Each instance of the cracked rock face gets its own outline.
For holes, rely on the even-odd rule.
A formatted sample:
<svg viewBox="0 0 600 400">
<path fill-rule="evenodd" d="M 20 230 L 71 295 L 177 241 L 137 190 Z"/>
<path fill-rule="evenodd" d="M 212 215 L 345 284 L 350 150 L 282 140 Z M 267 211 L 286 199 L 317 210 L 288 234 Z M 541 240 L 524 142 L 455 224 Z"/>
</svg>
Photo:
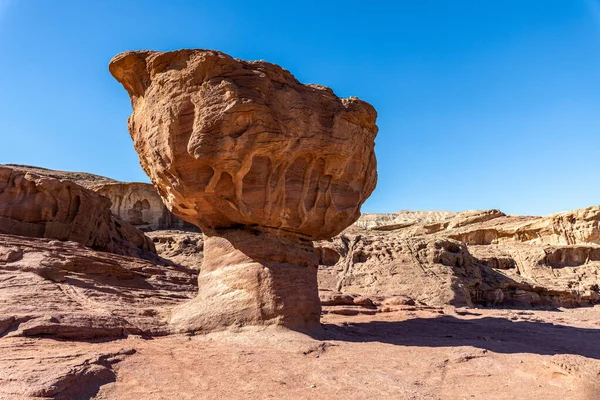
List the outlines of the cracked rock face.
<svg viewBox="0 0 600 400">
<path fill-rule="evenodd" d="M 174 315 L 174 321 L 191 329 L 205 329 L 207 323 L 226 326 L 268 321 L 302 327 L 318 321 L 320 311 L 316 280 L 316 260 L 311 240 L 326 239 L 339 233 L 359 217 L 361 205 L 375 188 L 377 178 L 374 139 L 377 133 L 376 112 L 371 105 L 355 98 L 340 99 L 327 87 L 301 84 L 284 68 L 262 61 L 244 62 L 217 51 L 181 50 L 165 53 L 146 51 L 126 52 L 115 57 L 110 64 L 110 71 L 129 93 L 134 111 L 127 122 L 142 166 L 157 188 L 167 207 L 179 217 L 200 227 L 205 235 L 205 258 L 200 279 L 201 293 L 196 305 Z"/>
</svg>

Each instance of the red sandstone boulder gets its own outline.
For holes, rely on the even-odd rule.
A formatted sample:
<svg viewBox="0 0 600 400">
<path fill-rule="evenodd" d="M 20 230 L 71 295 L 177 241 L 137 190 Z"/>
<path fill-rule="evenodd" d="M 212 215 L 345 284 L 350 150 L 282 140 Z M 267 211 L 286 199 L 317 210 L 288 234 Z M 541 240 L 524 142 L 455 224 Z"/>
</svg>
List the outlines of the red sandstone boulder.
<svg viewBox="0 0 600 400">
<path fill-rule="evenodd" d="M 316 85 L 303 85 L 286 70 L 276 65 L 262 61 L 246 62 L 216 51 L 181 50 L 164 53 L 149 51 L 126 52 L 115 57 L 110 64 L 110 71 L 130 94 L 133 110 L 128 124 L 142 166 L 154 183 L 168 208 L 179 217 L 200 227 L 205 235 L 204 260 L 199 280 L 200 294 L 196 300 L 174 312 L 172 322 L 186 330 L 210 330 L 233 325 L 274 323 L 303 329 L 318 323 L 320 312 L 316 275 L 317 258 L 311 241 L 335 236 L 359 217 L 360 207 L 375 187 L 377 175 L 373 141 L 377 133 L 375 108 L 358 98 L 340 99 L 328 88 Z"/>
</svg>

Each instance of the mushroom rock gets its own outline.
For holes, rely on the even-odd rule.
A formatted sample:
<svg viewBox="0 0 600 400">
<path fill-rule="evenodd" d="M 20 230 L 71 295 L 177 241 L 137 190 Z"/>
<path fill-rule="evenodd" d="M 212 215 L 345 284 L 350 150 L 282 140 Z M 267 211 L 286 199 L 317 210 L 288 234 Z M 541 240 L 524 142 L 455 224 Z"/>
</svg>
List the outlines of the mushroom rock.
<svg viewBox="0 0 600 400">
<path fill-rule="evenodd" d="M 374 142 L 377 131 L 375 109 L 369 104 L 354 97 L 340 99 L 326 86 L 301 84 L 289 71 L 268 62 L 238 60 L 218 51 L 198 50 L 180 50 L 171 52 L 135 51 L 118 54 L 110 63 L 109 70 L 130 94 L 133 112 L 128 121 L 128 127 L 142 166 L 153 182 L 167 207 L 180 218 L 198 226 L 205 236 L 204 259 L 199 277 L 199 294 L 197 298 L 174 310 L 171 321 L 179 331 L 209 331 L 233 326 L 275 324 L 301 330 L 318 326 L 320 311 L 317 283 L 317 260 L 312 241 L 331 238 L 358 219 L 361 205 L 374 190 L 377 178 Z"/>
</svg>

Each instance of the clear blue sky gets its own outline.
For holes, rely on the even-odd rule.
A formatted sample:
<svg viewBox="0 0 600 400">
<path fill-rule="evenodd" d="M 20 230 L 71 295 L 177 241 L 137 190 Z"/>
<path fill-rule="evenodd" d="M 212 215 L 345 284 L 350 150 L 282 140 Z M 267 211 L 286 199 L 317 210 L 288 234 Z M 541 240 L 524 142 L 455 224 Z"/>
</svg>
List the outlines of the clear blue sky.
<svg viewBox="0 0 600 400">
<path fill-rule="evenodd" d="M 91 172 L 126 181 L 146 180 L 127 132 L 126 119 L 132 110 L 125 90 L 108 74 L 107 63 L 117 53 L 132 49 L 168 50 L 188 47 L 217 49 L 243 59 L 264 59 L 284 66 L 303 82 L 331 86 L 340 97 L 355 95 L 373 104 L 379 112 L 376 148 L 379 165 L 379 185 L 362 210 L 369 212 L 391 212 L 403 209 L 432 209 L 453 210 L 498 208 L 514 214 L 543 214 L 600 204 L 600 2 L 596 0 L 508 0 L 254 1 L 0 0 L 0 163 L 21 163 L 57 169 Z"/>
</svg>

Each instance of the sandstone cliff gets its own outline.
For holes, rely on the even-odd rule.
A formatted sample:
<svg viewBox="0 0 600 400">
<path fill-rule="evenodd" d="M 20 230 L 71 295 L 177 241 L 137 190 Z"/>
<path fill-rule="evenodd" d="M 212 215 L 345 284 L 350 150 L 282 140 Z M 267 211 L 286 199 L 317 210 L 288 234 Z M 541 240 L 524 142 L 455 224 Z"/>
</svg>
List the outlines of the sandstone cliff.
<svg viewBox="0 0 600 400">
<path fill-rule="evenodd" d="M 319 242 L 317 249 L 320 259 L 320 287 L 329 290 L 367 295 L 406 295 L 429 305 L 453 304 L 457 305 L 522 306 L 574 306 L 600 302 L 600 206 L 542 217 L 527 217 L 509 216 L 497 210 L 449 213 L 432 222 L 429 218 L 400 224 L 393 218 L 386 217 L 371 229 L 362 228 L 360 222 L 332 240 Z"/>
<path fill-rule="evenodd" d="M 163 203 L 155 188 L 150 184 L 134 182 L 130 183 L 115 182 L 111 183 L 93 184 L 90 188 L 110 199 L 112 204 L 111 207 L 112 212 L 138 228 L 145 231 L 150 230 L 161 230 L 165 229 L 186 230 L 197 230 L 195 226 L 180 219 L 170 212 Z"/>
<path fill-rule="evenodd" d="M 145 252 L 154 252 L 154 246 L 151 240 L 130 224 L 113 215 L 110 209 L 110 201 L 105 197 L 72 182 L 43 176 L 7 167 L 0 167 L 0 233 L 77 242 L 89 247 L 118 254 L 133 255 L 141 255 Z"/>
<path fill-rule="evenodd" d="M 111 203 L 111 211 L 120 218 L 141 230 L 177 229 L 182 230 L 197 230 L 196 227 L 178 218 L 166 208 L 156 190 L 151 184 L 139 182 L 121 182 L 105 177 L 88 173 L 51 170 L 44 168 L 10 164 L 5 167 L 33 173 L 41 176 L 70 181 L 86 188 L 93 190 L 110 199 Z"/>
</svg>

